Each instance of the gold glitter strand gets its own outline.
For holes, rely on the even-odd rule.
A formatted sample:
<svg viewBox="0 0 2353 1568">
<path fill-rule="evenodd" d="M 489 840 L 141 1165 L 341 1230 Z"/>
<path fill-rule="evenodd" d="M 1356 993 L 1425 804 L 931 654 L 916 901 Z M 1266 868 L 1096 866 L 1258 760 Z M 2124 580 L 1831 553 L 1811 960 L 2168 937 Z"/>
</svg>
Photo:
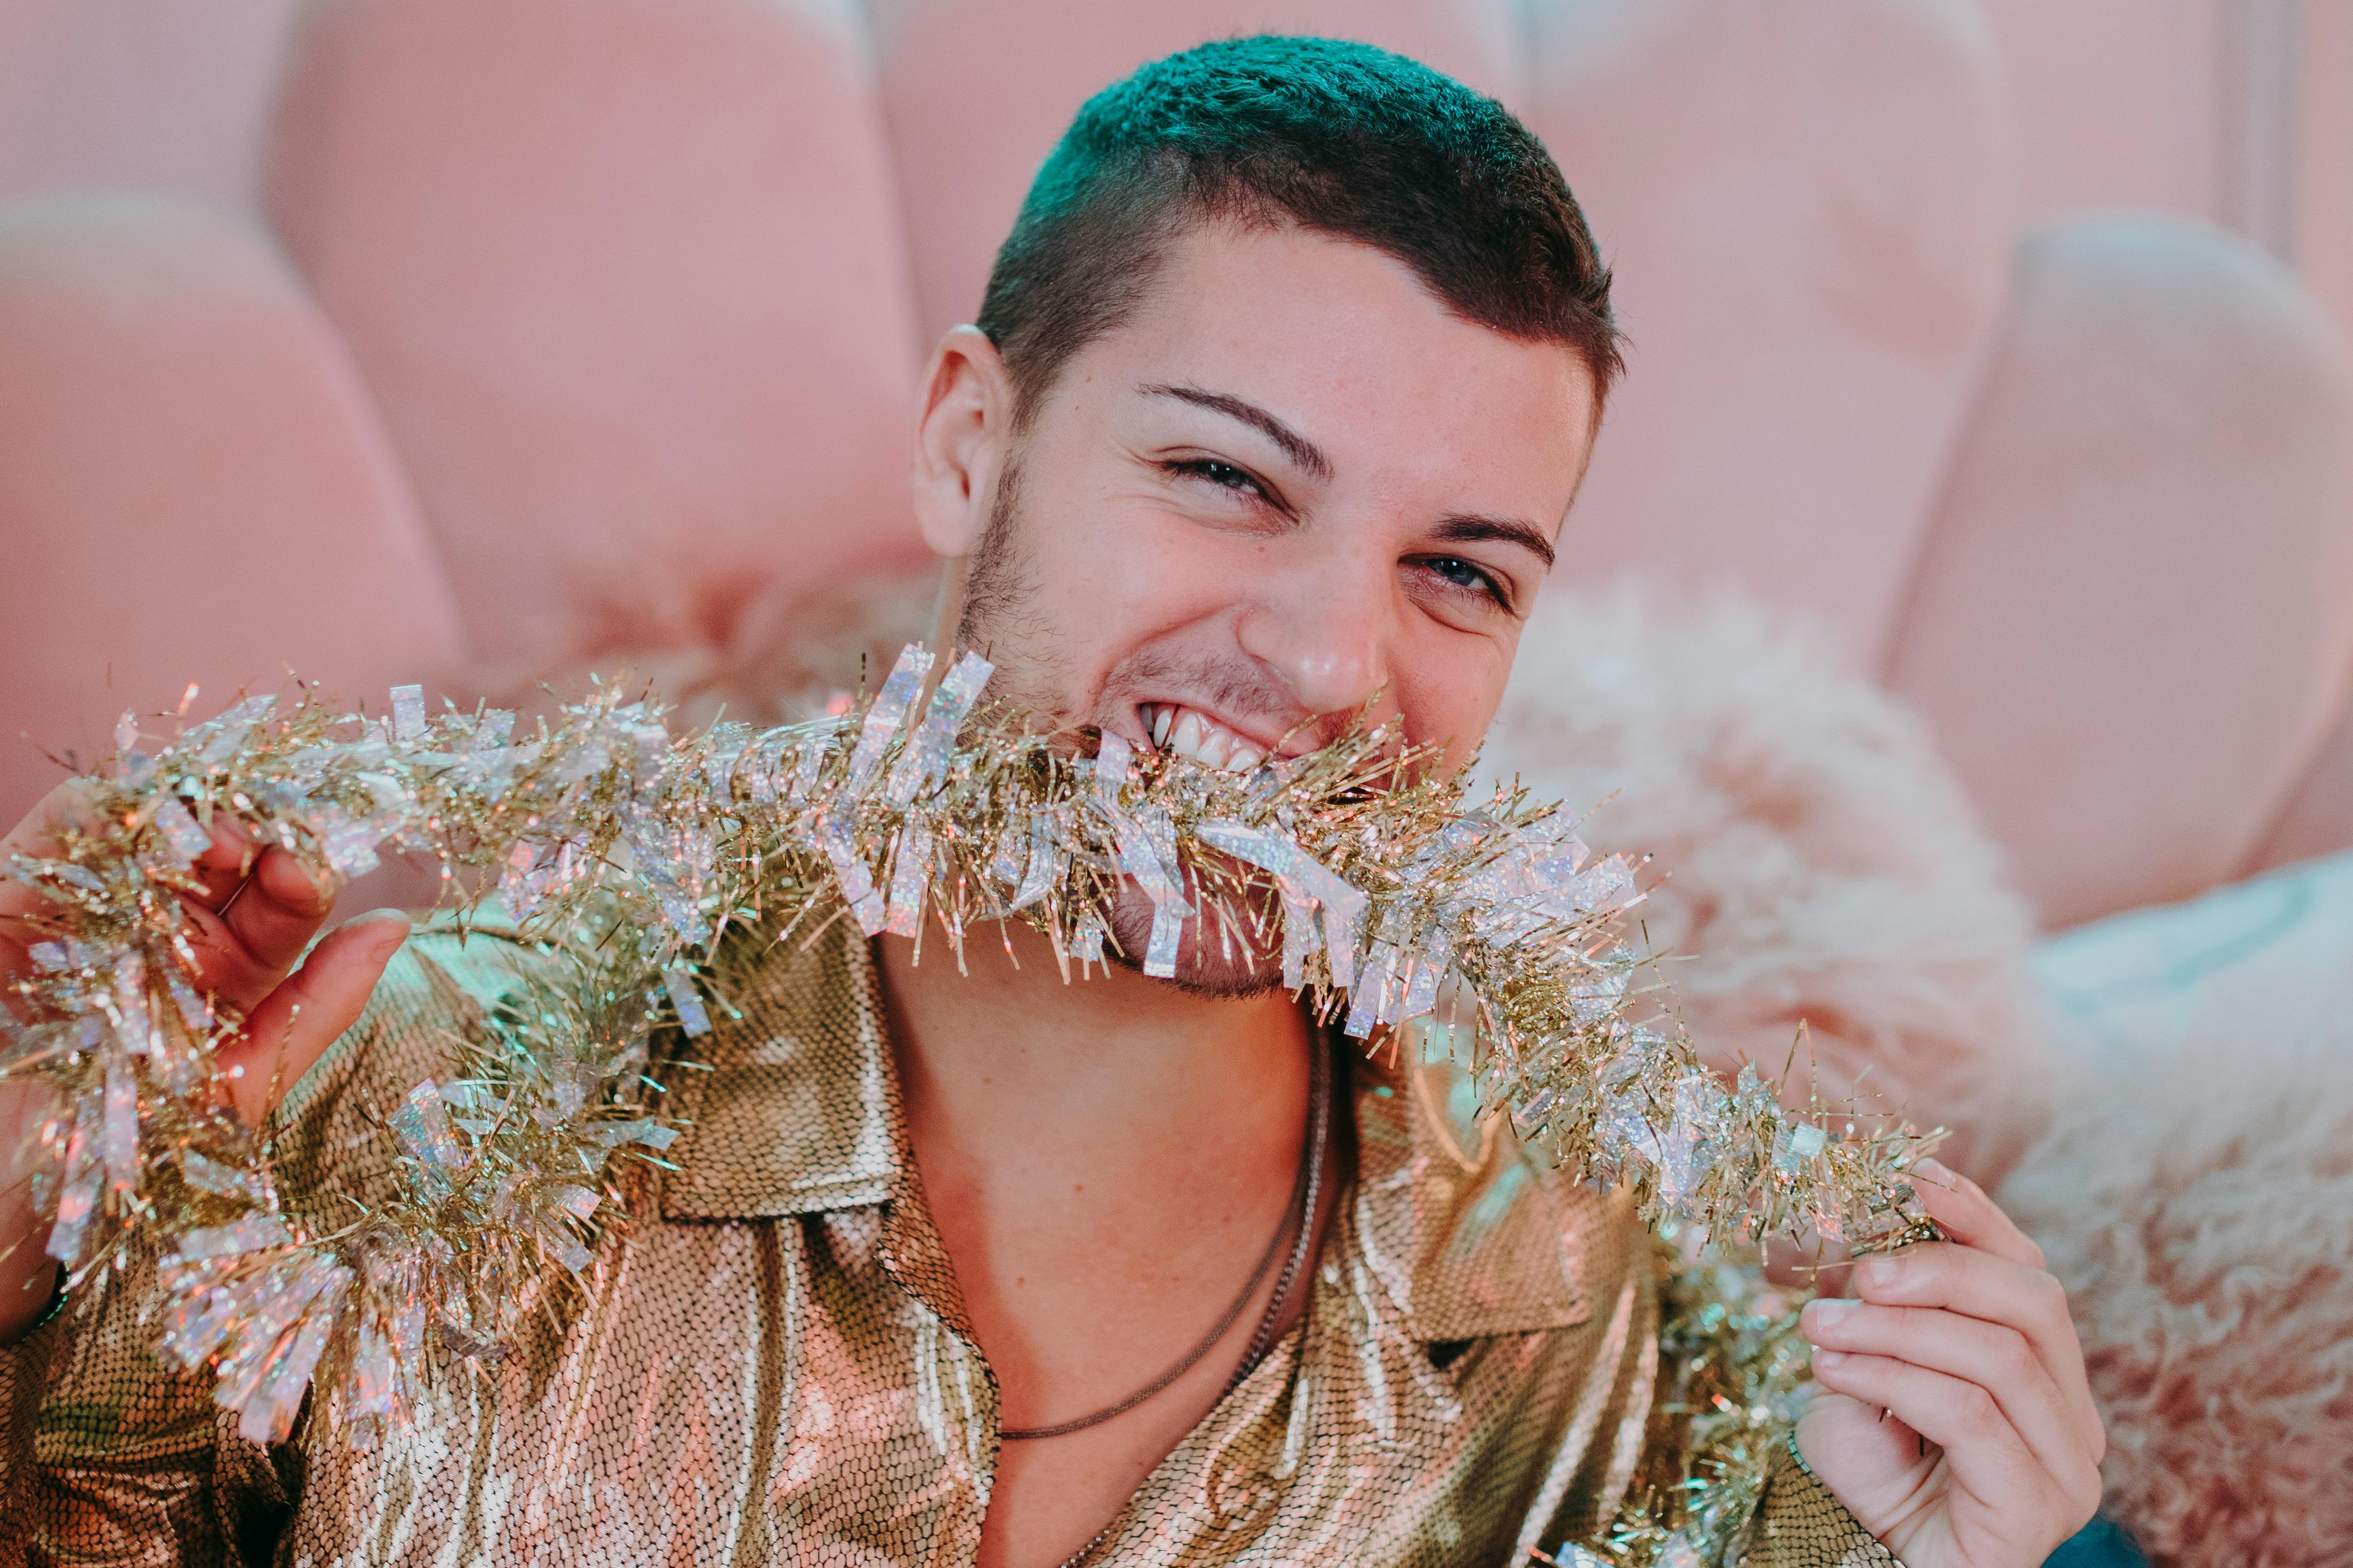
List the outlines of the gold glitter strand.
<svg viewBox="0 0 2353 1568">
<path fill-rule="evenodd" d="M 1563 1545 L 1556 1555 L 1538 1552 L 1535 1560 L 1565 1568 L 1688 1568 L 1741 1561 L 1778 1449 L 1786 1443 L 1811 1378 L 1810 1348 L 1798 1329 L 1802 1299 L 1768 1285 L 1757 1267 L 1680 1256 L 1670 1226 L 1661 1238 L 1659 1353 L 1664 1375 L 1651 1411 L 1648 1436 L 1627 1499 L 1598 1541 Z"/>
<path fill-rule="evenodd" d="M 673 738 L 657 704 L 607 686 L 524 737 L 501 710 L 427 712 L 417 688 L 396 689 L 388 721 L 300 700 L 250 699 L 149 752 L 127 719 L 117 752 L 90 781 L 93 809 L 46 858 L 16 857 L 6 873 L 44 895 L 31 972 L 16 984 L 0 1075 L 39 1075 L 58 1092 L 35 1191 L 73 1286 L 141 1231 L 164 1251 L 159 1351 L 171 1364 L 214 1369 L 219 1400 L 255 1440 L 283 1439 L 302 1403 L 365 1443 L 430 1392 L 437 1367 L 495 1361 L 533 1304 L 577 1288 L 629 1165 L 659 1165 L 670 1141 L 651 1049 L 658 1031 L 708 1032 L 703 988 L 731 926 L 803 936 L 840 917 L 868 933 L 936 931 L 958 963 L 973 927 L 1017 918 L 1043 930 L 1063 962 L 1100 963 L 1124 879 L 1153 902 L 1145 973 L 1174 973 L 1183 929 L 1281 961 L 1284 983 L 1354 1037 L 1384 1040 L 1454 993 L 1472 997 L 1477 1024 L 1461 1046 L 1483 1103 L 1583 1179 L 1631 1184 L 1648 1217 L 1725 1237 L 1814 1232 L 1866 1249 L 1930 1234 L 1905 1179 L 1919 1139 L 1793 1119 L 1751 1068 L 1726 1087 L 1633 981 L 1646 961 L 1621 934 L 1636 894 L 1624 859 L 1592 859 L 1564 811 L 1516 789 L 1471 800 L 1467 776 L 1361 722 L 1322 750 L 1233 774 L 1103 736 L 1033 733 L 1018 714 L 980 703 L 989 665 L 967 653 L 917 707 L 934 656 L 910 647 L 872 698 L 839 717 L 756 733 L 740 723 Z M 396 1197 L 374 1208 L 304 1194 L 301 1215 L 343 1214 L 327 1231 L 281 1203 L 263 1142 L 222 1110 L 214 1057 L 237 1027 L 195 988 L 182 895 L 221 820 L 329 876 L 360 875 L 386 849 L 435 858 L 461 921 L 492 892 L 552 963 L 517 980 L 522 1002 L 452 1037 L 450 1064 L 385 1118 L 399 1164 Z"/>
</svg>

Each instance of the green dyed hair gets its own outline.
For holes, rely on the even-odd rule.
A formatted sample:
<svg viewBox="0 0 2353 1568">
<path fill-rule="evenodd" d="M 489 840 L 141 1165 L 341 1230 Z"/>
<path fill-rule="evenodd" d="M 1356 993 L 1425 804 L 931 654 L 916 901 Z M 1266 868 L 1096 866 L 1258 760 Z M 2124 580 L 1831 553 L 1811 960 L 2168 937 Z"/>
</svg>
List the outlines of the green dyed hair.
<svg viewBox="0 0 2353 1568">
<path fill-rule="evenodd" d="M 1208 43 L 1149 64 L 1088 100 L 1040 171 L 995 263 L 976 323 L 999 350 L 1015 390 L 1017 424 L 1026 424 L 1071 357 L 1124 321 L 1147 293 L 1169 241 L 1187 225 L 1219 220 L 1254 226 L 1293 226 L 1369 246 L 1399 260 L 1458 316 L 1518 340 L 1559 342 L 1577 353 L 1593 376 L 1597 410 L 1622 366 L 1609 302 L 1609 275 L 1561 171 L 1537 139 L 1497 102 L 1413 60 L 1359 42 L 1269 35 Z"/>
</svg>

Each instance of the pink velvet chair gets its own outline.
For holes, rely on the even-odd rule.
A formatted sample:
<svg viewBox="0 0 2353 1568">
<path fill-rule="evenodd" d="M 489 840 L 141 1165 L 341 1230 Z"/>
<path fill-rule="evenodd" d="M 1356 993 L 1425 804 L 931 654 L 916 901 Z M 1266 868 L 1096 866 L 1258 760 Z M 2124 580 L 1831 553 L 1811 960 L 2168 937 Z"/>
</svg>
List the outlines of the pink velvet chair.
<svg viewBox="0 0 2353 1568">
<path fill-rule="evenodd" d="M 5 740 L 0 766 L 13 812 L 64 775 L 42 752 L 90 761 L 111 749 L 117 715 L 174 707 L 188 681 L 201 683 L 197 711 L 208 714 L 249 689 L 285 688 L 290 659 L 301 676 L 380 703 L 386 684 L 456 673 L 463 645 L 444 566 L 424 528 L 407 479 L 345 349 L 272 247 L 248 226 L 198 206 L 139 198 L 78 197 L 23 205 L 0 215 L 0 526 L 9 565 L 0 575 L 0 626 L 5 626 Z"/>
<path fill-rule="evenodd" d="M 1249 32 L 1273 31 L 1357 37 L 1412 56 L 1522 110 L 1528 87 L 1527 60 L 1508 0 L 1188 0 L 1182 5 L 1005 4 L 1003 0 L 873 0 L 878 72 L 905 212 L 920 324 L 927 340 L 976 314 L 996 250 L 1007 235 L 1029 180 L 1081 101 L 1145 61 L 1206 39 Z"/>
<path fill-rule="evenodd" d="M 1409 50 L 1502 95 L 1555 146 L 1615 263 L 1633 354 L 1565 556 L 1577 579 L 1624 569 L 1733 587 L 1827 620 L 1853 668 L 1879 673 L 1926 710 L 2053 925 L 2353 844 L 2353 560 L 2345 353 L 2298 285 L 2211 229 L 2092 220 L 2017 237 L 1999 67 L 1972 0 L 1769 7 L 1719 0 L 1176 0 L 1149 7 L 1062 0 L 313 0 L 287 36 L 251 184 L 301 284 L 237 219 L 59 208 L 0 225 L 0 363 L 37 366 L 0 385 L 0 510 L 23 569 L 6 585 L 13 657 L 0 726 L 86 750 L 125 702 L 166 703 L 183 681 L 265 678 L 286 657 L 363 696 L 390 679 L 596 652 L 616 605 L 683 638 L 722 639 L 758 584 L 779 578 L 817 592 L 911 553 L 903 429 L 929 334 L 968 314 L 1025 180 L 1077 100 L 1140 59 L 1195 39 L 1257 26 L 1347 32 Z M 29 47 L 70 79 L 91 25 L 28 0 Z M 231 621 L 203 608 L 259 571 L 300 587 L 276 619 Z M 40 138 L 0 114 L 0 180 L 39 157 Z M 0 786 L 21 802 L 51 770 L 21 746 Z M 142 315 L 119 315 L 105 280 L 135 275 Z M 259 323 L 200 349 L 185 334 L 230 319 Z"/>
<path fill-rule="evenodd" d="M 403 451 L 478 654 L 495 656 L 578 647 L 600 601 L 649 595 L 685 623 L 726 617 L 744 585 L 776 573 L 822 581 L 905 557 L 917 549 L 904 497 L 911 392 L 919 363 L 895 193 L 857 18 L 846 5 L 735 0 L 339 0 L 307 11 L 291 41 L 268 159 L 267 209 L 299 268 L 343 336 Z"/>
<path fill-rule="evenodd" d="M 1888 670 L 1891 684 L 1935 716 L 1949 757 L 2014 855 L 2016 874 L 2051 926 L 2186 896 L 2255 869 L 2346 706 L 2353 634 L 2353 363 L 2306 292 L 2263 252 L 2184 222 L 2112 215 L 2073 220 L 2031 235 L 2020 249 L 2010 328 L 1943 494 Z"/>
<path fill-rule="evenodd" d="M 1531 123 L 1563 163 L 1612 265 L 1630 363 L 1570 527 L 1563 559 L 1576 577 L 1634 569 L 1692 585 L 1726 584 L 1821 616 L 1857 668 L 1871 668 L 1895 630 L 1955 433 L 2000 328 L 2008 248 L 2000 86 L 1965 0 L 1896 5 L 1864 0 L 1783 7 L 1694 3 L 1599 5 L 1548 0 L 1536 5 Z"/>
</svg>

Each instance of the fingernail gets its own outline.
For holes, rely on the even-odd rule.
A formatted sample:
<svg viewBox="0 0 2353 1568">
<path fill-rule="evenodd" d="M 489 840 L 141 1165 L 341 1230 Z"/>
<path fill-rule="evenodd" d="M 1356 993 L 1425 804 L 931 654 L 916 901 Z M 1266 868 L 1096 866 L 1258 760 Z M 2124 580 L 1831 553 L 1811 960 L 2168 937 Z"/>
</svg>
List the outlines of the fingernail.
<svg viewBox="0 0 2353 1568">
<path fill-rule="evenodd" d="M 1864 1261 L 1859 1268 L 1859 1276 L 1868 1284 L 1883 1287 L 1894 1284 L 1900 1277 L 1900 1266 L 1896 1259 L 1890 1258 L 1874 1258 Z"/>
<path fill-rule="evenodd" d="M 404 940 L 413 927 L 408 914 L 399 909 L 381 908 L 360 914 L 344 922 L 342 930 L 351 930 L 365 926 L 397 926 L 397 935 L 389 931 L 366 933 L 377 941 L 396 942 Z"/>
<path fill-rule="evenodd" d="M 1913 1167 L 1916 1174 L 1942 1184 L 1949 1184 L 1958 1181 L 1957 1173 L 1936 1159 L 1930 1157 L 1920 1161 Z"/>
<path fill-rule="evenodd" d="M 1825 1334 L 1834 1334 L 1850 1316 L 1857 1303 L 1848 1299 L 1824 1298 L 1809 1302 L 1801 1311 L 1801 1329 L 1810 1338 Z"/>
<path fill-rule="evenodd" d="M 1826 1365 L 1836 1366 L 1845 1358 L 1846 1352 L 1815 1346 L 1811 1353 L 1812 1362 L 1818 1366 Z"/>
</svg>

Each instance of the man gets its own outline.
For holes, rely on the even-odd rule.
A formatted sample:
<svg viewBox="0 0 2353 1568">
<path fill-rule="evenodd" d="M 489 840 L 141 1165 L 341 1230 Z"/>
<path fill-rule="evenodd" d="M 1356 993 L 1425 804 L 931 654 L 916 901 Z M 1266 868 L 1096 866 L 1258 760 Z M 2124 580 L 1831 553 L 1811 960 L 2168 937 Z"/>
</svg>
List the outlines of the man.
<svg viewBox="0 0 2353 1568">
<path fill-rule="evenodd" d="M 1652 1432 L 1660 1355 L 1651 1256 L 1621 1198 L 1569 1187 L 1524 1161 L 1505 1127 L 1459 1124 L 1446 1076 L 1340 1050 L 1279 987 L 1275 962 L 1187 931 L 1174 983 L 1115 965 L 1107 978 L 1065 985 L 1040 939 L 1017 927 L 957 967 L 841 925 L 826 942 L 763 955 L 685 1087 L 680 1167 L 597 1253 L 586 1305 L 552 1304 L 546 1331 L 365 1455 L 308 1430 L 266 1452 L 216 1422 L 202 1388 L 141 1360 L 136 1271 L 26 1334 L 52 1289 L 29 1210 L 14 1198 L 9 1313 L 14 1531 L 38 1557 L 260 1558 L 308 1563 L 798 1560 L 819 1563 L 1515 1562 L 1606 1530 Z M 1040 718 L 1235 768 L 1316 744 L 1368 703 L 1416 741 L 1467 755 L 1499 702 L 1520 626 L 1552 562 L 1617 363 L 1603 268 L 1557 169 L 1499 107 L 1412 63 L 1360 46 L 1261 37 L 1207 46 L 1148 67 L 1090 101 L 1039 177 L 992 279 L 978 326 L 950 331 L 934 353 L 914 450 L 918 518 L 961 586 L 960 639 L 997 662 L 997 689 Z M 2092 1512 L 2101 1441 L 2063 1303 L 2031 1246 L 1967 1182 L 1938 1174 L 1923 1199 L 1954 1237 L 1858 1269 L 1862 1300 L 1810 1314 L 1822 1389 L 1766 1488 L 1752 1562 L 2031 1565 Z M 438 1037 L 501 994 L 511 957 L 428 934 L 378 984 L 407 927 L 391 916 L 346 924 L 290 973 L 322 912 L 298 866 L 220 843 L 207 863 L 206 980 L 250 1018 L 238 1108 L 274 1120 L 290 1202 L 330 1173 L 365 1193 L 389 1162 L 374 1112 L 431 1070 Z M 1112 934 L 1141 954 L 1151 909 L 1129 886 Z M 318 1062 L 271 1112 L 269 1086 Z M 31 843 L 69 800 L 17 830 Z"/>
</svg>

